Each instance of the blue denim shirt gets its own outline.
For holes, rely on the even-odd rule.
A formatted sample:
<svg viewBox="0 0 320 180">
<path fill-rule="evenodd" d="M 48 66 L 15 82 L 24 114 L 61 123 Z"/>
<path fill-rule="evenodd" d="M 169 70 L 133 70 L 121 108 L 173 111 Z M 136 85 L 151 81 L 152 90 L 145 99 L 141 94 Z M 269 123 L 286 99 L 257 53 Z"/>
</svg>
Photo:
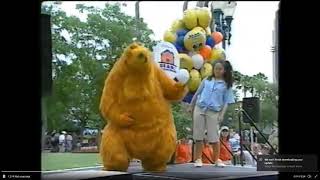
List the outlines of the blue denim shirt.
<svg viewBox="0 0 320 180">
<path fill-rule="evenodd" d="M 202 109 L 205 111 L 208 109 L 217 112 L 221 111 L 226 104 L 230 104 L 235 102 L 233 93 L 232 88 L 227 89 L 227 87 L 225 81 L 221 80 L 215 80 L 213 77 L 212 80 L 210 80 L 204 79 L 201 84 L 196 95 L 197 95 L 197 105 Z"/>
</svg>

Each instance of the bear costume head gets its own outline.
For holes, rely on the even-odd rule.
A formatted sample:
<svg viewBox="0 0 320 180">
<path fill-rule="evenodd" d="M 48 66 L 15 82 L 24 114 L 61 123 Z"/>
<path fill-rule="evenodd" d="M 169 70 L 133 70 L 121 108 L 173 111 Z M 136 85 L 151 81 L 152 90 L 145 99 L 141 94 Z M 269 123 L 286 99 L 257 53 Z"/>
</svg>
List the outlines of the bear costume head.
<svg viewBox="0 0 320 180">
<path fill-rule="evenodd" d="M 154 63 L 150 51 L 139 43 L 134 43 L 132 44 L 126 48 L 120 59 L 118 62 L 122 69 L 129 72 L 138 73 L 136 72 L 143 73 L 149 73 L 151 69 L 152 63 Z"/>
</svg>

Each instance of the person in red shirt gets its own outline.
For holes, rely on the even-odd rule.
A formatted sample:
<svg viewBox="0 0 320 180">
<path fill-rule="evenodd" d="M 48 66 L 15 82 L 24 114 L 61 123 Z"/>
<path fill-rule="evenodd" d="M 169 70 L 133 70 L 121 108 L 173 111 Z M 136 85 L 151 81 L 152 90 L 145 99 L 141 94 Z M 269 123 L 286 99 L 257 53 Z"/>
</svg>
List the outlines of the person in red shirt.
<svg viewBox="0 0 320 180">
<path fill-rule="evenodd" d="M 189 145 L 186 139 L 184 138 L 182 138 L 178 143 L 176 148 L 176 152 L 175 155 L 176 155 L 175 159 L 175 163 L 179 164 L 186 163 L 190 162 L 191 160 L 191 153 Z"/>
<path fill-rule="evenodd" d="M 229 129 L 227 126 L 222 126 L 220 130 L 220 144 L 221 142 L 220 149 L 220 154 L 219 159 L 222 161 L 226 162 L 231 162 L 232 156 L 233 155 L 229 152 L 232 152 L 231 146 L 229 140 L 230 136 Z M 228 164 L 230 163 L 226 163 Z"/>
</svg>

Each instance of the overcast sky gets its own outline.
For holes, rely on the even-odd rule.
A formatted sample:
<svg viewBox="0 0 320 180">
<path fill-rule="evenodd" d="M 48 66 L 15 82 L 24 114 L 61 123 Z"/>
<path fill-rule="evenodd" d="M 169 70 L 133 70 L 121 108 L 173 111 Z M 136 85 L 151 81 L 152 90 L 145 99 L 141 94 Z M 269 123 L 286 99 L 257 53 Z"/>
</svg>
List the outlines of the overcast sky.
<svg viewBox="0 0 320 180">
<path fill-rule="evenodd" d="M 272 83 L 273 79 L 273 61 L 271 49 L 272 43 L 272 31 L 274 28 L 275 13 L 278 8 L 279 1 L 239 1 L 237 4 L 232 25 L 232 32 L 231 45 L 226 48 L 227 57 L 231 62 L 235 70 L 237 70 L 244 74 L 251 75 L 261 72 L 267 76 Z M 168 29 L 174 20 L 182 18 L 183 12 L 182 14 L 183 1 L 165 1 L 143 2 L 140 3 L 140 15 L 148 25 L 149 28 L 153 30 L 155 40 L 161 40 L 164 32 Z M 105 2 L 101 1 L 97 2 L 82 2 L 71 1 L 67 2 L 63 2 L 61 6 L 64 11 L 66 11 L 67 15 L 75 15 L 83 19 L 87 16 L 82 15 L 75 10 L 75 4 L 81 3 L 100 7 L 104 7 Z M 128 5 L 122 8 L 125 13 L 134 17 L 135 13 L 135 1 L 120 2 Z M 196 2 L 189 2 L 189 8 L 195 7 Z"/>
</svg>

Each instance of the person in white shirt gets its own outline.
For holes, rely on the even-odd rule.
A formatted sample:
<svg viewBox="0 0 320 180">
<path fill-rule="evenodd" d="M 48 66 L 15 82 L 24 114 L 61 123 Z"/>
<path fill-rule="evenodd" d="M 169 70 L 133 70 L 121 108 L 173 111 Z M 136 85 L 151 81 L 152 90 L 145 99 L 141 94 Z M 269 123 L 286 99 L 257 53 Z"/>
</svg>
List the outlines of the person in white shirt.
<svg viewBox="0 0 320 180">
<path fill-rule="evenodd" d="M 66 151 L 71 152 L 72 150 L 72 144 L 73 138 L 69 132 L 66 137 Z"/>
<path fill-rule="evenodd" d="M 59 152 L 65 152 L 65 136 L 66 132 L 64 131 L 62 131 L 61 135 L 59 137 Z"/>
</svg>

